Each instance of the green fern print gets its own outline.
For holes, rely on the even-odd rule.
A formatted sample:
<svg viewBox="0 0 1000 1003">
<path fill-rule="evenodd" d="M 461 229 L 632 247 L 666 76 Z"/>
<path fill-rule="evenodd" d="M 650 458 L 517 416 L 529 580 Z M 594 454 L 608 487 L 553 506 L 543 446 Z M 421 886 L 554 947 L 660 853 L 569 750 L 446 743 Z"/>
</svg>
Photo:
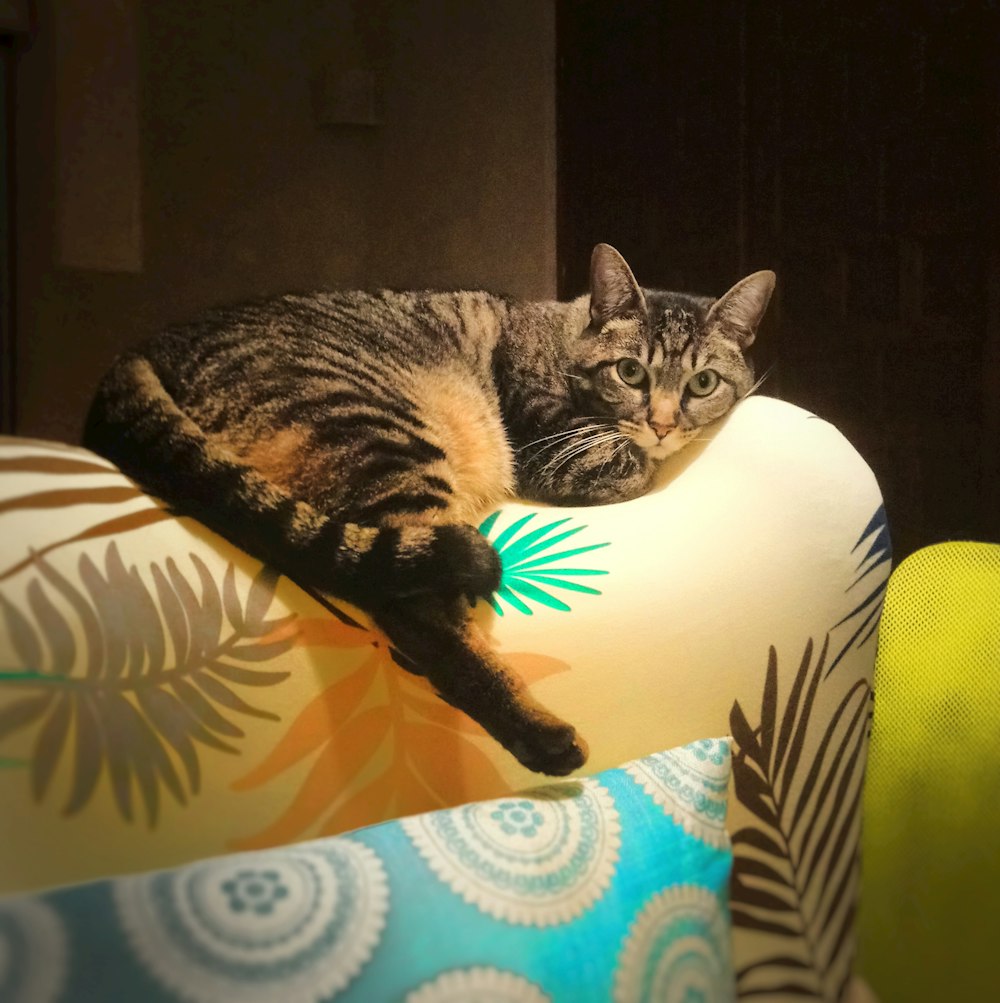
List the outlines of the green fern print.
<svg viewBox="0 0 1000 1003">
<path fill-rule="evenodd" d="M 586 525 L 563 529 L 572 520 L 568 517 L 528 528 L 538 513 L 531 513 L 516 520 L 500 532 L 491 542 L 501 558 L 502 566 L 501 586 L 489 601 L 498 615 L 504 616 L 504 603 L 523 614 L 532 615 L 534 611 L 529 602 L 559 611 L 568 611 L 572 608 L 564 600 L 553 594 L 552 589 L 600 596 L 600 590 L 581 583 L 577 579 L 609 574 L 606 570 L 564 565 L 563 562 L 610 545 L 606 542 L 560 550 L 560 544 L 586 529 Z M 478 530 L 488 539 L 501 514 L 498 510 L 485 519 Z"/>
</svg>

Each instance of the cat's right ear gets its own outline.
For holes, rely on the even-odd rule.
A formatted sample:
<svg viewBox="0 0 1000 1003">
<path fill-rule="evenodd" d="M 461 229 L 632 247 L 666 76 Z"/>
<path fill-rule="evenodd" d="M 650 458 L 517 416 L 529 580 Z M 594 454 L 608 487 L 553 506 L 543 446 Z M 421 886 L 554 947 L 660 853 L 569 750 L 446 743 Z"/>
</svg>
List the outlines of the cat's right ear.
<svg viewBox="0 0 1000 1003">
<path fill-rule="evenodd" d="M 601 243 L 596 245 L 592 253 L 590 273 L 590 313 L 592 324 L 597 327 L 603 326 L 609 319 L 629 313 L 645 312 L 645 300 L 629 266 L 619 252 L 608 244 Z"/>
<path fill-rule="evenodd" d="M 763 270 L 754 273 L 741 280 L 711 306 L 706 319 L 706 325 L 718 324 L 725 335 L 735 340 L 741 349 L 747 349 L 754 341 L 757 329 L 762 319 L 776 284 L 776 274 L 769 270 Z"/>
</svg>

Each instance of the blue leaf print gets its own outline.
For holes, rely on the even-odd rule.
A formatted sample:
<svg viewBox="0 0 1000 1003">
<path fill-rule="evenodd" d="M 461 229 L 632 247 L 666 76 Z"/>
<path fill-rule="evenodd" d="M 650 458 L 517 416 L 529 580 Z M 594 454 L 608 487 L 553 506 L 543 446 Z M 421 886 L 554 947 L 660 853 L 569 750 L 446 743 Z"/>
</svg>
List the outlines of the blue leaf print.
<svg viewBox="0 0 1000 1003">
<path fill-rule="evenodd" d="M 884 505 L 880 505 L 861 534 L 851 552 L 856 553 L 867 544 L 867 548 L 862 552 L 856 570 L 857 576 L 848 589 L 849 594 L 867 578 L 868 590 L 860 601 L 835 625 L 833 630 L 848 623 L 852 633 L 830 664 L 826 673 L 827 677 L 853 646 L 860 647 L 867 643 L 877 630 L 892 559 L 891 542 Z M 877 569 L 882 569 L 882 573 L 869 578 Z"/>
<path fill-rule="evenodd" d="M 553 593 L 555 589 L 577 594 L 600 595 L 600 590 L 575 579 L 606 575 L 606 570 L 578 566 L 579 561 L 567 566 L 564 562 L 610 545 L 603 543 L 561 548 L 562 544 L 586 529 L 585 525 L 567 527 L 571 519 L 566 517 L 539 524 L 533 522 L 539 513 L 530 513 L 517 519 L 501 531 L 491 542 L 499 554 L 502 564 L 501 586 L 490 600 L 495 611 L 503 617 L 505 605 L 526 615 L 533 615 L 532 604 L 564 612 L 572 609 L 566 601 Z M 501 512 L 497 511 L 485 519 L 479 527 L 480 532 L 488 538 L 498 522 Z"/>
</svg>

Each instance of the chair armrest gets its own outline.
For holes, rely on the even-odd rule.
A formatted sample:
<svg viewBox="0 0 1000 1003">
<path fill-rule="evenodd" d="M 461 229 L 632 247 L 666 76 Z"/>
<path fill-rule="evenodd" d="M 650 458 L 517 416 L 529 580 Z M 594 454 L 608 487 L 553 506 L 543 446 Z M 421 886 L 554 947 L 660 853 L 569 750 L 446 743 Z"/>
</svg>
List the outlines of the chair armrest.
<svg viewBox="0 0 1000 1003">
<path fill-rule="evenodd" d="M 217 853 L 280 844 L 522 788 L 539 782 L 462 715 L 438 701 L 422 681 L 400 671 L 364 614 L 334 599 L 328 607 L 192 521 L 173 517 L 104 461 L 81 449 L 8 438 L 0 443 L 0 764 L 0 892 L 170 865 Z M 588 774 L 706 736 L 733 734 L 735 796 L 728 816 L 736 853 L 732 905 L 742 990 L 794 983 L 837 999 L 850 975 L 860 807 L 877 619 L 889 563 L 888 537 L 878 487 L 868 467 L 835 428 L 792 405 L 761 397 L 745 400 L 725 422 L 665 464 L 654 491 L 629 503 L 595 508 L 553 508 L 510 501 L 484 527 L 505 558 L 505 591 L 474 614 L 541 702 L 577 727 L 590 746 Z M 804 967 L 788 970 L 782 957 L 800 958 Z"/>
</svg>

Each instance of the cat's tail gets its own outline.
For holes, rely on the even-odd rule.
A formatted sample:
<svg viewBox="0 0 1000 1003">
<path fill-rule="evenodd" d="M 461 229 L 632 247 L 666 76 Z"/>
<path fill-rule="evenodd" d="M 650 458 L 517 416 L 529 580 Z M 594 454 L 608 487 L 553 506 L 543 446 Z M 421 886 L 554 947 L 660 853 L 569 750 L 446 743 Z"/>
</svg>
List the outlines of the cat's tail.
<svg viewBox="0 0 1000 1003">
<path fill-rule="evenodd" d="M 337 522 L 287 493 L 211 438 L 180 409 L 145 356 L 134 353 L 122 357 L 102 381 L 85 422 L 83 445 L 107 458 L 150 493 L 164 499 L 177 514 L 190 516 L 302 585 L 318 589 L 365 608 L 385 605 L 395 598 L 422 594 L 488 596 L 500 585 L 501 564 L 496 551 L 474 527 L 464 524 L 419 525 L 376 527 Z"/>
</svg>

